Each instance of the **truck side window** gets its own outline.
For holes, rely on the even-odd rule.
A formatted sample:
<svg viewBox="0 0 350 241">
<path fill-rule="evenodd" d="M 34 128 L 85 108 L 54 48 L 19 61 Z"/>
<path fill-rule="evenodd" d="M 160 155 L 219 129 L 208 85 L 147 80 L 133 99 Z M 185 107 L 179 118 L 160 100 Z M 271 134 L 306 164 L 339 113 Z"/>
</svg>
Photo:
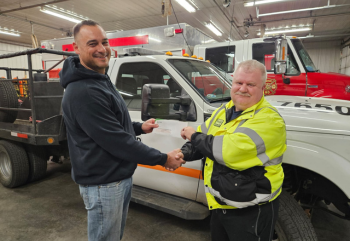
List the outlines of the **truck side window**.
<svg viewBox="0 0 350 241">
<path fill-rule="evenodd" d="M 273 43 L 254 43 L 252 49 L 253 47 L 253 59 L 254 59 L 260 62 L 265 65 L 267 73 L 268 72 L 273 72 L 274 70 L 275 58 L 275 44 Z M 296 61 L 293 54 L 291 50 L 288 45 L 287 66 L 286 76 L 287 75 L 299 75 L 300 71 Z"/>
<path fill-rule="evenodd" d="M 205 59 L 208 60 L 215 65 L 227 73 L 231 73 L 234 71 L 235 67 L 235 46 L 222 46 L 224 47 L 208 48 L 207 47 L 205 55 L 206 53 Z"/>
<path fill-rule="evenodd" d="M 142 95 L 142 89 L 144 84 L 168 84 L 170 91 L 170 96 L 179 96 L 182 89 L 180 85 L 160 66 L 158 64 L 146 62 L 141 62 L 137 63 L 126 63 L 121 65 L 117 78 L 116 82 L 116 86 L 120 94 L 122 95 L 129 110 L 141 110 Z"/>
</svg>

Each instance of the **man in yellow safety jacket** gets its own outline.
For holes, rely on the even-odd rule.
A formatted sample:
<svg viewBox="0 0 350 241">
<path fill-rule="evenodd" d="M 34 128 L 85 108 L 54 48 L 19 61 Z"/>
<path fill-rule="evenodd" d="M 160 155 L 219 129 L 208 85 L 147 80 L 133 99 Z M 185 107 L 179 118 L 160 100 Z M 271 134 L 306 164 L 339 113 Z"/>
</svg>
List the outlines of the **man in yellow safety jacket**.
<svg viewBox="0 0 350 241">
<path fill-rule="evenodd" d="M 210 118 L 195 130 L 191 127 L 187 127 L 182 130 L 181 136 L 189 141 L 182 148 L 185 161 L 197 160 L 206 156 L 204 171 L 204 183 L 208 206 L 211 211 L 211 228 L 212 240 L 219 241 L 233 240 L 244 241 L 268 241 L 272 239 L 279 206 L 278 197 L 281 192 L 284 175 L 281 164 L 283 155 L 286 149 L 286 131 L 284 121 L 276 109 L 265 100 L 263 94 L 266 78 L 266 69 L 261 63 L 255 60 L 247 60 L 239 64 L 234 74 L 231 91 L 231 101 L 214 111 Z"/>
</svg>

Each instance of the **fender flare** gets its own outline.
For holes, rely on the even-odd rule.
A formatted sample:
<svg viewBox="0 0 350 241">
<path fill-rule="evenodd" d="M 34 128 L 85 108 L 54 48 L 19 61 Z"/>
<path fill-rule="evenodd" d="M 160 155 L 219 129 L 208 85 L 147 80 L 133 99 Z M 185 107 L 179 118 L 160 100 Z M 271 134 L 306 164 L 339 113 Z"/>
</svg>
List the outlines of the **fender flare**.
<svg viewBox="0 0 350 241">
<path fill-rule="evenodd" d="M 287 140 L 287 149 L 284 154 L 283 163 L 284 163 L 304 168 L 312 171 L 326 178 L 332 182 L 341 189 L 348 198 L 350 198 L 350 187 L 347 180 L 350 172 L 350 162 L 343 157 L 332 151 L 321 147 L 299 141 Z"/>
</svg>

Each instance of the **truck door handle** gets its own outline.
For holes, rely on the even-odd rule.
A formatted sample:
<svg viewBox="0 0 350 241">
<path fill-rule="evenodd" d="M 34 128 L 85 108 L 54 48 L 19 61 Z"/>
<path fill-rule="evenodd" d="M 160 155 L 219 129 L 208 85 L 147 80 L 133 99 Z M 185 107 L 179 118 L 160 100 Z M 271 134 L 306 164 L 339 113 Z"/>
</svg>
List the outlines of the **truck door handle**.
<svg viewBox="0 0 350 241">
<path fill-rule="evenodd" d="M 290 78 L 283 78 L 283 83 L 288 84 L 290 84 Z"/>
</svg>

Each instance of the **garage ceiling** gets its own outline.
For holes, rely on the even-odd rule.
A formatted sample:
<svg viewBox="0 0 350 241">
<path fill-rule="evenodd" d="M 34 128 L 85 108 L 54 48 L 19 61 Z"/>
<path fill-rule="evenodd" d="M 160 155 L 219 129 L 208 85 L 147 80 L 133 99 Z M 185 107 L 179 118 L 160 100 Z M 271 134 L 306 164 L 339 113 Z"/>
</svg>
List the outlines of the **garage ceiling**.
<svg viewBox="0 0 350 241">
<path fill-rule="evenodd" d="M 245 8 L 243 0 L 233 0 L 228 8 L 223 8 L 223 0 L 191 0 L 200 8 L 194 13 L 188 13 L 177 1 L 172 0 L 173 7 L 179 22 L 185 22 L 201 30 L 218 41 L 225 41 L 230 37 L 235 40 L 250 38 L 258 38 L 258 31 L 290 27 L 311 26 L 311 31 L 286 34 L 302 37 L 313 35 L 304 41 L 309 41 L 347 40 L 350 36 L 350 0 L 293 0 L 255 6 Z M 21 33 L 19 37 L 0 34 L 0 42 L 31 44 L 31 36 L 32 28 L 39 42 L 43 40 L 66 37 L 74 25 L 72 22 L 41 12 L 39 5 L 50 4 L 76 13 L 99 22 L 106 31 L 117 30 L 127 30 L 158 26 L 167 24 L 167 19 L 161 15 L 161 0 L 53 0 L 0 0 L 0 24 L 1 28 L 13 29 Z M 260 14 L 284 11 L 322 7 L 329 5 L 333 7 L 322 9 L 257 17 Z M 211 20 L 223 33 L 222 37 L 218 37 L 205 27 L 205 23 Z M 177 23 L 173 12 L 169 18 L 169 24 Z M 247 0 L 248 3 L 255 0 Z M 231 28 L 230 21 L 233 19 Z"/>
</svg>

